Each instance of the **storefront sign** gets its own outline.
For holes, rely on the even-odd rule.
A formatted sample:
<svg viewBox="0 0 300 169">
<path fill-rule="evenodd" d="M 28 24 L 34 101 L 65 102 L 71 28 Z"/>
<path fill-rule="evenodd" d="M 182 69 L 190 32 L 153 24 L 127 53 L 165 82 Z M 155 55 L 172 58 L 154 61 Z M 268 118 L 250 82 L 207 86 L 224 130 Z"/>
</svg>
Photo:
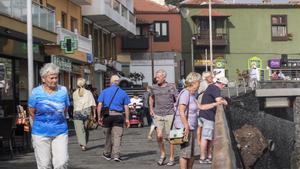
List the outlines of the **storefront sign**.
<svg viewBox="0 0 300 169">
<path fill-rule="evenodd" d="M 104 65 L 99 63 L 95 63 L 94 68 L 95 71 L 106 71 L 107 69 L 108 68 Z"/>
<path fill-rule="evenodd" d="M 94 59 L 93 58 L 93 54 L 91 53 L 87 53 L 87 62 L 90 64 L 92 64 Z"/>
<path fill-rule="evenodd" d="M 225 67 L 226 61 L 223 57 L 219 57 L 215 59 L 215 67 L 219 69 L 224 69 Z"/>
<path fill-rule="evenodd" d="M 248 59 L 248 69 L 250 69 L 254 63 L 256 66 L 256 67 L 262 69 L 262 59 L 261 59 L 258 57 L 255 56 Z"/>
<path fill-rule="evenodd" d="M 78 48 L 78 46 L 77 39 L 76 41 L 73 37 L 65 36 L 63 41 L 60 41 L 60 45 L 61 49 L 63 49 L 66 54 L 73 54 L 75 50 L 79 49 Z"/>
<path fill-rule="evenodd" d="M 268 61 L 268 66 L 271 68 L 280 68 L 281 66 L 281 60 L 279 59 L 272 59 Z"/>
<path fill-rule="evenodd" d="M 62 70 L 70 72 L 72 71 L 72 64 L 70 60 L 62 57 L 52 55 L 51 58 L 51 62 L 57 65 Z"/>
</svg>

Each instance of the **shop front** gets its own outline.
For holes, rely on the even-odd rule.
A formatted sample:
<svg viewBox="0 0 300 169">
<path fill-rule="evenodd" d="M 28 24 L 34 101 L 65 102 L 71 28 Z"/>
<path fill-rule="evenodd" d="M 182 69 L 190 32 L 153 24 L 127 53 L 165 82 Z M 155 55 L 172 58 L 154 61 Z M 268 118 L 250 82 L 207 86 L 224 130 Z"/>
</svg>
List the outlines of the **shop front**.
<svg viewBox="0 0 300 169">
<path fill-rule="evenodd" d="M 1 115 L 7 116 L 12 115 L 17 115 L 16 106 L 21 105 L 26 106 L 28 97 L 28 78 L 27 50 L 27 46 L 26 42 L 13 39 L 0 35 L 0 109 Z M 41 81 L 39 77 L 39 70 L 44 62 L 44 57 L 40 51 L 42 45 L 36 44 L 33 45 L 34 67 L 34 85 L 37 86 Z"/>
</svg>

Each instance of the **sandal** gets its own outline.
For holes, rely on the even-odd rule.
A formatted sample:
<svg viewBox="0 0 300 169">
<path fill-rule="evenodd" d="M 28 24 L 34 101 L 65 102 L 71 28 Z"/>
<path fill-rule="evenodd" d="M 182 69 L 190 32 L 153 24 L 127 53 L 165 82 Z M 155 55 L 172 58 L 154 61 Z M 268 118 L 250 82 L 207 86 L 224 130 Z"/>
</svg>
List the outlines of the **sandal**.
<svg viewBox="0 0 300 169">
<path fill-rule="evenodd" d="M 208 164 L 207 160 L 205 159 L 200 159 L 199 162 L 201 164 Z"/>
<path fill-rule="evenodd" d="M 205 161 L 208 163 L 206 164 L 211 164 L 212 163 L 212 159 L 211 158 L 207 158 Z"/>
<path fill-rule="evenodd" d="M 163 165 L 163 164 L 166 159 L 166 157 L 160 157 L 160 158 L 157 162 L 157 163 L 159 166 Z"/>
<path fill-rule="evenodd" d="M 166 165 L 168 166 L 172 166 L 175 165 L 175 161 L 174 160 L 170 160 Z"/>
<path fill-rule="evenodd" d="M 86 149 L 87 151 L 86 146 L 81 146 L 81 150 L 84 151 L 86 151 Z"/>
</svg>

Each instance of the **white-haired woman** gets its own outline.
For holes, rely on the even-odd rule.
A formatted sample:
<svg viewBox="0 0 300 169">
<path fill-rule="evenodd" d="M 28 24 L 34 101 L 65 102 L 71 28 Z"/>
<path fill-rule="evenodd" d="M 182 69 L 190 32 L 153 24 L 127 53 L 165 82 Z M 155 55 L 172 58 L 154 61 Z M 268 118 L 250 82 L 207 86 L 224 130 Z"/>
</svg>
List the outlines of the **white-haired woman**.
<svg viewBox="0 0 300 169">
<path fill-rule="evenodd" d="M 209 109 L 223 103 L 215 103 L 202 105 L 198 104 L 195 94 L 199 87 L 201 78 L 201 74 L 194 72 L 190 72 L 186 78 L 185 85 L 186 87 L 181 91 L 179 95 L 176 103 L 177 109 L 174 123 L 174 127 L 178 129 L 180 128 L 184 128 L 184 132 L 185 137 L 187 137 L 189 141 L 181 145 L 180 156 L 180 169 L 190 169 L 193 167 L 194 159 L 196 152 L 196 147 L 195 143 L 196 137 L 196 133 L 198 125 L 198 115 L 199 109 Z"/>
<path fill-rule="evenodd" d="M 74 113 L 73 117 L 75 129 L 79 145 L 81 146 L 82 151 L 85 151 L 89 137 L 89 132 L 86 128 L 89 117 L 90 118 L 94 117 L 95 112 L 96 108 L 96 104 L 92 93 L 84 88 L 85 84 L 85 79 L 81 78 L 78 78 L 77 83 L 77 88 L 73 93 Z"/>
<path fill-rule="evenodd" d="M 58 81 L 59 67 L 52 63 L 47 63 L 42 67 L 40 71 L 40 75 L 42 79 L 43 84 L 33 89 L 30 97 L 28 101 L 28 105 L 30 114 L 33 120 L 32 129 L 32 140 L 38 169 L 50 168 L 59 169 L 64 169 L 68 168 L 68 128 L 65 116 L 66 116 L 68 106 L 70 105 L 68 96 L 67 89 L 63 86 L 58 85 Z"/>
</svg>

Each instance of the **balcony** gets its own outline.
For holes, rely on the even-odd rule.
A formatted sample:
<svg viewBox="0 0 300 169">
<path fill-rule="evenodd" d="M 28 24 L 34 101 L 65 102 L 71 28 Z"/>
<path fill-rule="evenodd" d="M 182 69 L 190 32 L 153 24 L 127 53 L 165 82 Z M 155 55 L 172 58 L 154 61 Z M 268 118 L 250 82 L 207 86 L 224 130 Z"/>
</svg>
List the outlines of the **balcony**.
<svg viewBox="0 0 300 169">
<path fill-rule="evenodd" d="M 64 28 L 62 28 L 60 23 L 57 24 L 56 30 L 58 35 L 57 36 L 57 44 L 60 44 L 60 41 L 63 41 L 65 36 L 72 37 L 76 40 L 77 40 L 78 44 L 78 51 L 80 51 L 86 53 L 92 53 L 92 40 L 90 35 L 89 38 L 82 36 L 78 33 L 76 29 L 75 28 L 75 32 L 73 32 Z"/>
<path fill-rule="evenodd" d="M 91 5 L 91 0 L 72 0 L 70 1 L 78 5 Z"/>
<path fill-rule="evenodd" d="M 212 42 L 214 46 L 227 46 L 229 44 L 228 39 L 228 38 L 227 34 L 223 33 L 213 33 L 212 36 Z M 209 37 L 209 33 L 202 33 L 194 35 L 195 39 L 196 38 L 194 42 L 196 44 L 194 45 L 201 46 L 209 46 L 210 42 Z"/>
<path fill-rule="evenodd" d="M 122 42 L 122 49 L 125 50 L 147 50 L 149 47 L 149 38 L 144 36 L 135 36 L 131 37 L 129 36 L 125 36 L 127 37 L 123 37 Z"/>
<path fill-rule="evenodd" d="M 83 5 L 82 8 L 82 15 L 94 21 L 99 25 L 105 28 L 111 32 L 117 34 L 135 34 L 136 32 L 135 17 L 133 13 L 132 14 L 133 9 L 130 9 L 130 5 L 123 4 L 116 0 L 92 0 L 92 1 L 91 5 Z"/>
<path fill-rule="evenodd" d="M 55 12 L 47 8 L 33 2 L 32 5 L 32 21 L 33 25 L 51 32 L 55 32 Z M 24 22 L 27 22 L 27 13 L 26 0 L 21 0 L 23 1 L 17 0 L 1 0 L 0 3 L 0 13 Z"/>
</svg>

